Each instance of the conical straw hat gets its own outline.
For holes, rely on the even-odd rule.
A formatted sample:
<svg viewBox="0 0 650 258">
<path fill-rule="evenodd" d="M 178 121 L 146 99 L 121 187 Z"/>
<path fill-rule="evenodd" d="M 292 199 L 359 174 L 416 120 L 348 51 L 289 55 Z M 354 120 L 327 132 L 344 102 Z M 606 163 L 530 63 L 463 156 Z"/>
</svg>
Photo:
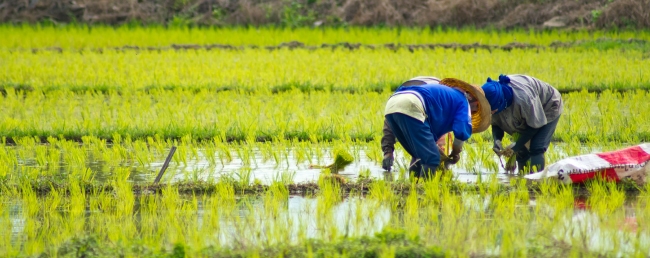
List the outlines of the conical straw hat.
<svg viewBox="0 0 650 258">
<path fill-rule="evenodd" d="M 489 103 L 485 96 L 484 92 L 480 87 L 474 86 L 468 83 L 458 79 L 454 78 L 445 78 L 439 83 L 453 88 L 459 88 L 467 92 L 474 98 L 478 100 L 478 111 L 471 114 L 472 122 L 472 133 L 479 133 L 484 131 L 490 126 L 491 122 L 491 108 Z"/>
</svg>

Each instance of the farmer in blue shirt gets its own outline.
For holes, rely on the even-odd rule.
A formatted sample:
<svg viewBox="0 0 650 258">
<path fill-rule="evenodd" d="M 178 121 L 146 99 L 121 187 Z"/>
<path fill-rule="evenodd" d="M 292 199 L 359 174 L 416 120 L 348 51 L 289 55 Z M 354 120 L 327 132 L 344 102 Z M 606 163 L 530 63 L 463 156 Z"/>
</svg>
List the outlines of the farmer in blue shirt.
<svg viewBox="0 0 650 258">
<path fill-rule="evenodd" d="M 384 137 L 382 137 L 382 148 L 384 153 L 383 168 L 390 171 L 394 160 L 393 154 L 395 138 L 412 157 L 409 169 L 416 177 L 430 178 L 436 170 L 440 163 L 440 150 L 436 143 L 439 138 L 450 131 L 454 133 L 454 141 L 449 163 L 454 164 L 460 160 L 459 154 L 462 150 L 463 142 L 469 139 L 471 134 L 485 131 L 490 124 L 490 107 L 481 89 L 457 79 L 447 78 L 439 81 L 434 77 L 416 77 L 402 84 L 390 98 L 386 104 L 385 115 Z"/>
</svg>

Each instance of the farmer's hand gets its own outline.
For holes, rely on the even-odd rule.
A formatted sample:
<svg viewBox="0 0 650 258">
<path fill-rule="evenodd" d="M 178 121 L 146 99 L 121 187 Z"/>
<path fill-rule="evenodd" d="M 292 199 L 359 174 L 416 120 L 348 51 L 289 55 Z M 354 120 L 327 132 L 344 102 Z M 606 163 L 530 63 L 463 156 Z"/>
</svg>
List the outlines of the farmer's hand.
<svg viewBox="0 0 650 258">
<path fill-rule="evenodd" d="M 460 159 L 460 155 L 458 154 L 453 154 L 449 156 L 449 160 L 446 162 L 449 164 L 454 164 L 458 163 L 458 162 Z"/>
<path fill-rule="evenodd" d="M 514 155 L 514 151 L 512 149 L 513 145 L 511 145 L 507 147 L 503 150 L 502 149 L 501 155 L 505 156 L 506 157 L 510 157 Z"/>
<path fill-rule="evenodd" d="M 513 143 L 504 148 L 502 145 L 502 142 L 498 140 L 497 139 L 494 143 L 493 150 L 498 156 L 504 156 L 509 157 L 513 155 L 514 155 L 514 151 L 512 149 L 516 144 L 517 143 Z"/>
<path fill-rule="evenodd" d="M 493 150 L 497 156 L 501 156 L 503 151 L 503 149 L 502 142 L 499 140 L 495 140 L 493 146 Z"/>
<path fill-rule="evenodd" d="M 461 150 L 457 149 L 452 149 L 452 151 L 449 156 L 449 160 L 446 162 L 449 164 L 456 164 L 460 159 L 460 155 Z"/>
<path fill-rule="evenodd" d="M 387 153 L 386 155 L 385 153 L 382 163 L 382 168 L 386 170 L 387 171 L 391 171 L 392 165 L 393 167 L 394 158 L 392 153 Z"/>
</svg>

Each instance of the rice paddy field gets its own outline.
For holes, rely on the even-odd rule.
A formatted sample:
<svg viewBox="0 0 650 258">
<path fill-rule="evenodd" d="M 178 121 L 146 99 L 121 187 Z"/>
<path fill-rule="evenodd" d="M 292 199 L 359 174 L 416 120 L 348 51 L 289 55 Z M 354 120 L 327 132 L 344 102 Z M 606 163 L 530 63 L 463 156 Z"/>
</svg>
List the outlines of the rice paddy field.
<svg viewBox="0 0 650 258">
<path fill-rule="evenodd" d="M 540 31 L 498 31 L 465 29 L 363 28 L 287 29 L 271 28 L 191 28 L 73 26 L 69 27 L 1 25 L 0 34 L 0 218 L 0 257 L 377 257 L 592 257 L 650 257 L 650 185 L 624 181 L 616 183 L 597 180 L 578 185 L 562 185 L 552 181 L 528 181 L 519 175 L 506 174 L 493 151 L 490 130 L 470 137 L 459 163 L 427 182 L 413 182 L 406 173 L 410 156 L 397 144 L 394 172 L 383 171 L 381 145 L 384 103 L 402 81 L 420 75 L 458 78 L 478 85 L 501 74 L 529 74 L 560 89 L 566 106 L 546 157 L 548 164 L 570 156 L 617 149 L 650 141 L 650 48 L 648 32 Z M 336 152 L 346 152 L 354 161 L 334 175 L 331 170 L 314 168 L 334 162 Z M 165 167 L 159 184 L 153 181 Z M 164 163 L 174 147 L 171 161 Z"/>
</svg>

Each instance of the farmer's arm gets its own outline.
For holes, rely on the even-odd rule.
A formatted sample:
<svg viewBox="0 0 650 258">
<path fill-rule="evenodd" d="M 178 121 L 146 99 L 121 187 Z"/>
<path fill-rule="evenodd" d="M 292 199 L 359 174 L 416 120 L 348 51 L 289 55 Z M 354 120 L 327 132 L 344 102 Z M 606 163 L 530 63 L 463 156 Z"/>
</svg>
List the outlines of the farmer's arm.
<svg viewBox="0 0 650 258">
<path fill-rule="evenodd" d="M 495 124 L 493 124 L 491 125 L 493 140 L 494 142 L 498 141 L 502 141 L 502 140 L 504 136 L 504 131 L 502 128 Z"/>
<path fill-rule="evenodd" d="M 394 148 L 394 146 L 396 142 L 396 138 L 393 133 L 388 124 L 387 120 L 384 120 L 383 133 L 382 139 L 381 140 L 381 144 L 382 150 L 384 155 L 389 154 L 393 154 Z"/>
<path fill-rule="evenodd" d="M 454 123 L 452 129 L 455 138 L 452 147 L 452 151 L 450 157 L 456 156 L 462 151 L 463 143 L 469 139 L 471 135 L 472 131 L 471 117 L 469 111 L 469 107 L 466 101 L 458 107 L 454 115 Z"/>
<path fill-rule="evenodd" d="M 525 148 L 525 144 L 532 139 L 535 134 L 539 131 L 539 128 L 533 128 L 529 126 L 528 125 L 526 129 L 519 132 L 519 136 L 514 147 L 512 149 L 515 153 L 523 149 L 521 148 Z"/>
</svg>

